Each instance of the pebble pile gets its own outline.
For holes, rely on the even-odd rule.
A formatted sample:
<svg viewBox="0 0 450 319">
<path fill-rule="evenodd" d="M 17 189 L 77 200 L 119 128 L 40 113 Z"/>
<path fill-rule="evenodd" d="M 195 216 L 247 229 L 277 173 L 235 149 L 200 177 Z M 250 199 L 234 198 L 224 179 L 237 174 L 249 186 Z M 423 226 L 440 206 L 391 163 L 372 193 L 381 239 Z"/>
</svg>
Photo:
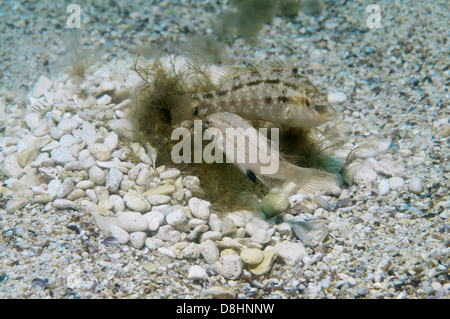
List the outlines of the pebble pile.
<svg viewBox="0 0 450 319">
<path fill-rule="evenodd" d="M 343 176 L 347 184 L 321 200 L 294 195 L 289 198 L 290 206 L 300 205 L 302 210 L 283 209 L 279 218 L 268 220 L 258 213 L 242 210 L 219 213 L 210 208 L 212 204 L 191 194 L 201 184 L 197 176 L 186 176 L 175 167 L 155 165 L 156 154 L 151 146 L 132 142 L 133 127 L 126 114 L 132 100 L 127 97 L 130 89 L 139 86 L 141 80 L 130 68 L 133 60 L 114 58 L 106 64 L 98 63 L 89 68 L 80 88 L 69 77 L 57 78 L 41 75 L 24 100 L 11 94 L 0 96 L 0 120 L 2 131 L 0 138 L 1 188 L 0 297 L 99 298 L 443 298 L 449 297 L 450 215 L 448 151 L 449 113 L 443 102 L 449 98 L 445 82 L 435 70 L 448 74 L 440 59 L 439 39 L 425 36 L 428 27 L 411 33 L 412 40 L 427 39 L 432 52 L 418 70 L 418 45 L 404 55 L 404 46 L 382 40 L 372 29 L 359 38 L 350 30 L 361 28 L 351 16 L 365 10 L 364 4 L 357 2 L 330 8 L 318 19 L 301 14 L 292 21 L 275 18 L 270 29 L 263 30 L 261 48 L 250 48 L 238 40 L 231 48 L 241 62 L 251 56 L 258 61 L 273 55 L 290 55 L 293 49 L 309 62 L 306 70 L 329 94 L 329 98 L 347 124 L 337 128 L 348 133 L 345 144 L 332 155 L 347 164 Z M 292 230 L 292 222 L 304 220 L 321 223 L 328 235 L 320 245 L 314 246 L 303 244 Z M 191 21 L 175 16 L 191 12 L 185 7 L 165 16 L 170 4 L 166 0 L 151 14 L 165 21 L 158 29 L 176 34 L 168 19 Z M 409 32 L 400 16 L 390 22 L 383 19 L 384 27 L 404 38 Z M 137 24 L 140 15 L 137 10 L 130 14 Z M 377 52 L 385 52 L 388 58 L 379 61 Z M 198 24 L 206 28 L 206 13 Z M 204 10 L 204 5 L 196 5 L 195 10 Z M 351 36 L 342 38 L 341 33 L 350 32 Z M 418 22 L 421 16 L 410 13 Z M 410 8 L 420 5 L 414 1 Z M 287 37 L 280 40 L 280 32 Z"/>
</svg>

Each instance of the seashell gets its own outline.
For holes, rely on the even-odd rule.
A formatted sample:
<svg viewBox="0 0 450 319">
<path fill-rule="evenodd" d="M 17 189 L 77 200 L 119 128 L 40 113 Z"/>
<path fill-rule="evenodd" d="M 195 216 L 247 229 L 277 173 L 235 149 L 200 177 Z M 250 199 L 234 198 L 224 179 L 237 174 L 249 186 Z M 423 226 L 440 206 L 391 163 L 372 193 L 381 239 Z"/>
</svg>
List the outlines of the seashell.
<svg viewBox="0 0 450 319">
<path fill-rule="evenodd" d="M 31 282 L 32 286 L 35 287 L 43 289 L 45 289 L 47 285 L 48 280 L 46 279 L 38 278 L 34 278 Z"/>
<path fill-rule="evenodd" d="M 107 237 L 103 240 L 103 244 L 109 246 L 115 246 L 120 247 L 120 246 L 119 242 L 117 238 L 113 236 L 109 236 Z"/>
<path fill-rule="evenodd" d="M 328 234 L 328 230 L 323 222 L 315 220 L 308 220 L 310 221 L 305 220 L 303 221 L 295 220 L 290 221 L 292 229 L 295 234 L 299 240 L 307 246 L 314 247 L 321 243 L 325 239 Z M 317 230 L 321 232 L 317 236 L 313 236 L 309 233 L 312 231 L 317 231 Z"/>
</svg>

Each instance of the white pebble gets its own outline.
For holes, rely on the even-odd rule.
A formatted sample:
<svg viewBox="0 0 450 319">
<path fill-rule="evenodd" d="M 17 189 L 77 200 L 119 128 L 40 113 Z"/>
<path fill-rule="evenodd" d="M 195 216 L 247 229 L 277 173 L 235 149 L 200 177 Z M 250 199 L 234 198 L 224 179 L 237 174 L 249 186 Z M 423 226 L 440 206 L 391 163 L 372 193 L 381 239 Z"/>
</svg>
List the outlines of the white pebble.
<svg viewBox="0 0 450 319">
<path fill-rule="evenodd" d="M 89 170 L 89 180 L 93 181 L 94 183 L 98 185 L 102 185 L 105 183 L 106 179 L 106 173 L 101 169 L 98 166 L 94 165 Z"/>
<path fill-rule="evenodd" d="M 65 147 L 61 146 L 51 151 L 50 155 L 52 160 L 57 164 L 63 165 L 67 163 L 75 160 L 70 151 Z"/>
<path fill-rule="evenodd" d="M 169 249 L 167 248 L 161 247 L 157 249 L 158 252 L 171 258 L 175 259 L 176 257 L 175 253 Z"/>
<path fill-rule="evenodd" d="M 106 176 L 106 187 L 109 191 L 114 192 L 118 190 L 123 179 L 123 174 L 118 168 L 114 167 L 112 168 L 111 168 Z"/>
<path fill-rule="evenodd" d="M 32 97 L 37 98 L 38 98 L 41 96 L 52 87 L 53 83 L 53 82 L 43 75 L 41 75 L 38 79 L 33 88 L 32 95 Z"/>
<path fill-rule="evenodd" d="M 117 148 L 118 144 L 118 136 L 115 132 L 111 133 L 105 138 L 104 145 L 108 147 L 111 150 L 113 150 Z"/>
<path fill-rule="evenodd" d="M 336 92 L 332 93 L 329 93 L 328 98 L 330 103 L 342 103 L 346 101 L 347 99 L 347 97 L 345 93 L 341 92 Z"/>
<path fill-rule="evenodd" d="M 111 151 L 108 147 L 103 144 L 99 143 L 94 143 L 88 147 L 89 152 L 98 160 L 101 161 L 107 161 L 111 159 Z"/>
<path fill-rule="evenodd" d="M 30 129 L 31 130 L 35 129 L 40 123 L 41 119 L 40 113 L 34 112 L 32 112 L 25 115 L 24 120 L 26 124 Z"/>
<path fill-rule="evenodd" d="M 118 242 L 122 245 L 128 243 L 129 239 L 130 241 L 130 236 L 128 232 L 124 230 L 120 227 L 116 225 L 111 225 L 109 230 L 110 230 L 111 235 L 117 238 Z"/>
<path fill-rule="evenodd" d="M 166 220 L 168 224 L 174 226 L 184 223 L 186 220 L 187 219 L 185 214 L 183 210 L 179 209 L 180 210 L 175 210 L 175 211 L 171 213 L 166 216 Z"/>
<path fill-rule="evenodd" d="M 53 206 L 58 209 L 62 209 L 75 208 L 76 206 L 76 205 L 73 201 L 65 199 L 57 199 L 53 201 Z"/>
<path fill-rule="evenodd" d="M 213 264 L 219 260 L 219 251 L 215 243 L 210 240 L 207 240 L 198 245 L 201 254 L 207 263 L 212 265 Z"/>
<path fill-rule="evenodd" d="M 160 212 L 153 211 L 143 215 L 148 221 L 148 226 L 150 231 L 156 231 L 164 221 L 164 215 Z"/>
<path fill-rule="evenodd" d="M 205 270 L 201 267 L 197 265 L 193 265 L 189 270 L 187 278 L 190 280 L 207 280 L 208 278 L 208 276 Z"/>
<path fill-rule="evenodd" d="M 146 233 L 144 232 L 134 232 L 130 234 L 130 241 L 133 246 L 138 249 L 141 249 L 143 246 L 147 237 Z"/>
<path fill-rule="evenodd" d="M 278 255 L 282 257 L 288 265 L 294 265 L 296 264 L 304 258 L 308 256 L 308 254 L 306 250 L 303 245 L 304 244 L 298 243 L 294 243 L 287 241 L 282 241 L 284 242 L 277 243 L 274 247 L 274 248 Z"/>
<path fill-rule="evenodd" d="M 173 227 L 169 225 L 165 225 L 160 227 L 156 235 L 155 236 L 165 241 L 167 241 L 175 243 L 180 241 L 181 237 L 181 233 L 173 228 Z"/>
<path fill-rule="evenodd" d="M 400 177 L 393 177 L 389 179 L 389 184 L 390 188 L 394 190 L 398 189 L 403 188 L 403 187 L 405 183 L 404 179 Z"/>
<path fill-rule="evenodd" d="M 414 193 L 417 194 L 418 194 L 422 193 L 423 189 L 423 187 L 422 183 L 420 179 L 416 177 L 412 177 L 409 183 L 409 190 Z"/>
<path fill-rule="evenodd" d="M 208 224 L 209 224 L 211 230 L 214 231 L 221 231 L 221 225 L 222 223 L 220 219 L 217 215 L 218 214 L 212 214 L 210 215 Z"/>
<path fill-rule="evenodd" d="M 379 195 L 387 195 L 390 190 L 389 181 L 387 180 L 381 180 L 378 186 Z"/>
<path fill-rule="evenodd" d="M 154 194 L 155 195 L 150 195 L 146 197 L 146 198 L 150 204 L 155 205 L 161 205 L 170 202 L 171 198 L 171 197 L 166 195 Z"/>
<path fill-rule="evenodd" d="M 158 238 L 148 237 L 145 241 L 145 245 L 148 249 L 154 251 L 152 250 L 156 250 L 161 247 L 162 247 L 163 243 L 163 241 L 162 240 Z"/>
<path fill-rule="evenodd" d="M 363 166 L 359 168 L 356 172 L 354 176 L 354 181 L 359 185 L 368 185 L 375 181 L 377 177 L 377 175 L 376 171 L 371 168 L 370 165 L 363 165 Z"/>
<path fill-rule="evenodd" d="M 117 218 L 118 226 L 125 230 L 130 232 L 141 231 L 146 231 L 148 228 L 148 222 L 146 218 L 140 213 L 134 212 L 118 212 L 117 214 Z"/>
<path fill-rule="evenodd" d="M 74 187 L 74 183 L 72 179 L 68 178 L 66 178 L 62 183 L 57 193 L 56 197 L 59 198 L 63 198 L 73 191 Z"/>
<path fill-rule="evenodd" d="M 168 169 L 160 173 L 159 178 L 162 179 L 174 179 L 180 176 L 181 172 L 177 169 Z"/>
<path fill-rule="evenodd" d="M 142 212 L 148 211 L 152 208 L 151 207 L 150 203 L 140 194 L 133 190 L 129 190 L 124 196 L 123 198 L 125 202 L 126 206 L 135 211 Z"/>
<path fill-rule="evenodd" d="M 264 231 L 269 229 L 270 228 L 270 224 L 266 221 L 260 218 L 254 218 L 245 225 L 245 228 L 247 232 L 250 236 L 252 236 L 261 230 L 263 230 Z"/>
<path fill-rule="evenodd" d="M 57 129 L 61 130 L 64 133 L 70 133 L 77 128 L 80 124 L 79 122 L 73 119 L 62 119 L 57 126 Z"/>
<path fill-rule="evenodd" d="M 224 278 L 234 280 L 238 279 L 241 276 L 243 269 L 244 264 L 241 257 L 238 255 L 233 254 L 229 254 L 220 258 L 220 265 L 218 270 L 219 272 Z"/>
<path fill-rule="evenodd" d="M 210 208 L 209 210 L 210 203 L 206 201 L 194 197 L 189 200 L 188 205 L 191 212 L 194 216 L 201 219 L 206 220 L 209 218 L 210 214 Z"/>
</svg>

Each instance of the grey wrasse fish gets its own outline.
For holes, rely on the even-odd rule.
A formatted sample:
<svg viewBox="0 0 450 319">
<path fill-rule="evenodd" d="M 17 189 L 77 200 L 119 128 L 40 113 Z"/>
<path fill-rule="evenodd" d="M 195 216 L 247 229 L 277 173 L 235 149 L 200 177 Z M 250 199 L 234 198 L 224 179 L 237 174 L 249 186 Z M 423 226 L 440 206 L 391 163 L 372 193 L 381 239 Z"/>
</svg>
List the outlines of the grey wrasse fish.
<svg viewBox="0 0 450 319">
<path fill-rule="evenodd" d="M 335 175 L 327 172 L 315 169 L 299 167 L 290 163 L 279 153 L 277 143 L 268 139 L 245 120 L 236 114 L 228 112 L 219 112 L 210 115 L 205 118 L 205 125 L 210 135 L 214 137 L 213 142 L 216 146 L 225 156 L 228 163 L 233 163 L 253 181 L 257 179 L 269 187 L 278 186 L 284 182 L 292 182 L 296 184 L 299 190 L 306 193 L 315 193 L 327 190 L 332 184 L 340 184 L 341 180 Z M 277 130 L 277 128 L 272 128 L 272 130 Z"/>
<path fill-rule="evenodd" d="M 297 66 L 277 65 L 271 68 L 251 69 L 217 69 L 209 70 L 209 76 L 208 81 L 213 89 L 184 96 L 180 98 L 175 98 L 171 111 L 173 120 L 179 121 L 198 118 L 202 119 L 211 114 L 219 112 L 230 112 L 238 115 L 248 120 L 260 120 L 275 123 L 289 127 L 316 127 L 335 118 L 337 113 L 329 103 L 327 94 L 322 92 L 304 75 L 299 74 Z"/>
</svg>

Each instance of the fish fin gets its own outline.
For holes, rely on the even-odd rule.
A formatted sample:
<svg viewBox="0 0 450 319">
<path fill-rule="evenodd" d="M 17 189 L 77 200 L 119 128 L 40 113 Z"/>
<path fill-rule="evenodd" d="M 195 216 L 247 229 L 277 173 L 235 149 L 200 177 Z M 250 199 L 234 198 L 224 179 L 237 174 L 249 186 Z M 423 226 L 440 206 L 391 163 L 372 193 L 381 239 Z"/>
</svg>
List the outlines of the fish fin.
<svg viewBox="0 0 450 319">
<path fill-rule="evenodd" d="M 295 174 L 293 182 L 296 183 L 300 191 L 311 194 L 313 193 L 324 192 L 328 191 L 333 184 L 338 185 L 342 184 L 341 179 L 337 176 L 333 174 L 323 171 L 316 169 L 305 168 L 297 167 L 298 173 Z"/>
</svg>

